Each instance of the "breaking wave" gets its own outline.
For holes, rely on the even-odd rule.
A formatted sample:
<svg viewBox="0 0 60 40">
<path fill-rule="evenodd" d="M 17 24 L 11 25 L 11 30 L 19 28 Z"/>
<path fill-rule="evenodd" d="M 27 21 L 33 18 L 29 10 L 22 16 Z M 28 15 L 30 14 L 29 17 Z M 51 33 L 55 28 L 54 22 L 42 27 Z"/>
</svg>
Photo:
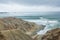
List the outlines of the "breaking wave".
<svg viewBox="0 0 60 40">
<path fill-rule="evenodd" d="M 30 22 L 35 22 L 37 24 L 41 25 L 45 25 L 46 26 L 42 31 L 41 29 L 38 33 L 37 31 L 37 34 L 44 34 L 49 30 L 56 28 L 60 28 L 60 23 L 59 25 L 60 22 L 57 20 L 51 20 L 41 17 L 39 18 L 41 19 L 31 20 L 26 20 Z"/>
</svg>

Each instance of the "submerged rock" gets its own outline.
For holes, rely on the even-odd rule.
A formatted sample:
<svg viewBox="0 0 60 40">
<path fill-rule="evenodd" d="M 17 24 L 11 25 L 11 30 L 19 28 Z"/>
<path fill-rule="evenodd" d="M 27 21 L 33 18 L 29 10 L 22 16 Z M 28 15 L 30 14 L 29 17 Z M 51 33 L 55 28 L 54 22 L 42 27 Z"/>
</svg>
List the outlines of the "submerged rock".
<svg viewBox="0 0 60 40">
<path fill-rule="evenodd" d="M 60 28 L 56 28 L 56 29 L 51 30 L 46 33 L 42 38 L 42 40 L 60 40 Z"/>
</svg>

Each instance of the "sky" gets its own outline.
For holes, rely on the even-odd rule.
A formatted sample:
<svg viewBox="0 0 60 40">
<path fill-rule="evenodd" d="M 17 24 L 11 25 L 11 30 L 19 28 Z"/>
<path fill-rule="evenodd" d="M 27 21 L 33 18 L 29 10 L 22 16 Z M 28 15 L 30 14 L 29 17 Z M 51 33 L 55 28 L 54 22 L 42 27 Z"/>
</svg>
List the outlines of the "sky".
<svg viewBox="0 0 60 40">
<path fill-rule="evenodd" d="M 60 11 L 60 0 L 0 0 L 0 12 L 45 12 L 56 11 Z"/>
</svg>

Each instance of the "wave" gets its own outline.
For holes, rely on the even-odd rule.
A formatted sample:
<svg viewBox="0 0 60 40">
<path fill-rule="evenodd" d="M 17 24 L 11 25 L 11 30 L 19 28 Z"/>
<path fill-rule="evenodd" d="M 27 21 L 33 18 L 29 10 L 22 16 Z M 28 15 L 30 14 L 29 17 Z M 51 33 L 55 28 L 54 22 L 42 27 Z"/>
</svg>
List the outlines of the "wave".
<svg viewBox="0 0 60 40">
<path fill-rule="evenodd" d="M 39 34 L 44 34 L 49 30 L 55 29 L 56 28 L 60 28 L 59 22 L 60 23 L 58 20 L 54 20 L 44 19 L 44 22 L 46 26 L 44 29 L 36 33 Z"/>
<path fill-rule="evenodd" d="M 39 18 L 41 19 L 31 19 L 33 20 L 28 19 L 24 19 L 25 21 L 34 22 L 38 24 L 46 25 L 46 24 L 50 23 L 51 24 L 58 23 L 58 20 L 51 20 L 41 17 Z"/>
<path fill-rule="evenodd" d="M 25 20 L 31 22 L 35 22 L 37 24 L 41 25 L 45 25 L 46 26 L 42 31 L 41 29 L 38 33 L 37 31 L 37 34 L 44 34 L 49 30 L 56 28 L 60 28 L 60 23 L 59 25 L 60 22 L 57 20 L 51 20 L 41 17 L 39 18 L 41 19 L 33 20 Z"/>
</svg>

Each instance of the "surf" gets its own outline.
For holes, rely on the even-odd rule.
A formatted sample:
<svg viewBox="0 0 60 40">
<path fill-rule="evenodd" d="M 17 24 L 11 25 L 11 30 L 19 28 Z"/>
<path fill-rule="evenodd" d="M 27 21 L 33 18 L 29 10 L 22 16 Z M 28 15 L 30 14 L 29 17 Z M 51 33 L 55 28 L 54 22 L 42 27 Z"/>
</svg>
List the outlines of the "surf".
<svg viewBox="0 0 60 40">
<path fill-rule="evenodd" d="M 41 19 L 30 19 L 32 20 L 28 19 L 30 20 L 26 19 L 25 21 L 33 22 L 39 25 L 45 25 L 45 28 L 44 29 L 37 32 L 38 36 L 40 34 L 45 34 L 46 32 L 55 28 L 60 28 L 60 23 L 59 25 L 60 22 L 57 20 L 52 20 L 42 17 L 39 18 Z"/>
</svg>

